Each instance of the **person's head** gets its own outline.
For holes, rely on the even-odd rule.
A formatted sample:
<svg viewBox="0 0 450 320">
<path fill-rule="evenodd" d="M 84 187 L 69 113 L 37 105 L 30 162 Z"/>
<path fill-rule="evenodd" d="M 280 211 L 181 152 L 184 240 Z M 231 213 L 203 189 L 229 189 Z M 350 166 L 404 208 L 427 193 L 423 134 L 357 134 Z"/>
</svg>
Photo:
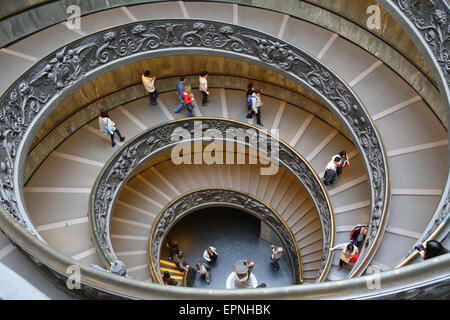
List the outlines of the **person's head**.
<svg viewBox="0 0 450 320">
<path fill-rule="evenodd" d="M 283 248 L 281 247 L 280 246 L 277 250 L 278 253 L 282 253 L 283 252 Z"/>
<path fill-rule="evenodd" d="M 173 239 L 169 241 L 169 245 L 173 246 L 177 246 L 178 244 L 177 240 L 175 239 Z"/>
<path fill-rule="evenodd" d="M 424 246 L 424 260 L 436 257 L 443 254 L 447 253 L 447 251 L 442 245 L 440 242 L 433 240 L 426 242 Z"/>
<path fill-rule="evenodd" d="M 168 271 L 164 271 L 163 275 L 163 279 L 169 279 L 170 277 L 170 275 Z"/>
<path fill-rule="evenodd" d="M 181 76 L 179 79 L 180 82 L 184 83 L 186 81 L 186 77 L 185 76 Z"/>
<path fill-rule="evenodd" d="M 336 163 L 339 163 L 341 159 L 340 157 L 336 157 L 332 160 Z"/>
<path fill-rule="evenodd" d="M 254 262 L 252 261 L 250 261 L 248 265 L 250 267 L 254 267 Z"/>
<path fill-rule="evenodd" d="M 254 85 L 251 81 L 247 86 L 247 90 L 254 90 Z"/>
<path fill-rule="evenodd" d="M 203 71 L 201 74 L 201 77 L 207 78 L 208 74 L 208 72 L 207 71 Z"/>
<path fill-rule="evenodd" d="M 264 283 L 262 283 L 258 286 L 264 288 L 268 286 Z"/>
<path fill-rule="evenodd" d="M 150 71 L 146 70 L 144 73 L 145 78 L 146 77 L 149 77 L 150 75 Z"/>
<path fill-rule="evenodd" d="M 361 228 L 361 233 L 365 236 L 366 236 L 368 232 L 368 228 L 369 227 L 365 226 Z"/>
<path fill-rule="evenodd" d="M 187 84 L 187 85 L 184 86 L 184 91 L 190 94 L 192 91 L 191 86 Z"/>
<path fill-rule="evenodd" d="M 339 154 L 340 157 L 342 158 L 346 158 L 346 151 L 341 151 Z"/>
<path fill-rule="evenodd" d="M 183 256 L 183 252 L 181 251 L 179 251 L 178 256 L 180 258 L 184 257 Z"/>
<path fill-rule="evenodd" d="M 200 269 L 202 266 L 202 264 L 199 260 L 197 263 L 197 269 Z"/>
<path fill-rule="evenodd" d="M 260 91 L 259 90 L 255 90 L 254 94 L 259 97 L 260 97 Z"/>
<path fill-rule="evenodd" d="M 109 118 L 109 117 L 108 113 L 106 109 L 101 109 L 100 112 L 100 116 L 103 118 Z"/>
<path fill-rule="evenodd" d="M 348 253 L 352 253 L 354 248 L 353 244 L 348 244 L 346 248 L 346 250 Z"/>
<path fill-rule="evenodd" d="M 212 254 L 212 251 L 210 247 L 209 247 L 207 248 L 206 249 L 206 250 L 208 254 Z"/>
</svg>

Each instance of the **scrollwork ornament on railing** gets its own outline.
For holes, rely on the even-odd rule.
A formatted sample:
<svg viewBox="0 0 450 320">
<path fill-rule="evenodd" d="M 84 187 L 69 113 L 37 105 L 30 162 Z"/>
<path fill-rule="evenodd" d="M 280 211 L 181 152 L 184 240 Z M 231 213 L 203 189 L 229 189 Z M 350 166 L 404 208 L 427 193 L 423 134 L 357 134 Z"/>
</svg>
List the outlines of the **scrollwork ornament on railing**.
<svg viewBox="0 0 450 320">
<path fill-rule="evenodd" d="M 275 68 L 287 75 L 295 77 L 322 97 L 342 120 L 357 143 L 361 155 L 368 165 L 367 170 L 372 191 L 372 215 L 366 244 L 370 247 L 381 233 L 378 216 L 385 212 L 387 204 L 386 185 L 388 181 L 386 174 L 387 170 L 385 158 L 378 135 L 364 108 L 349 88 L 333 73 L 313 57 L 302 51 L 273 37 L 243 27 L 225 24 L 220 22 L 183 20 L 159 21 L 149 21 L 132 23 L 96 33 L 75 41 L 49 55 L 34 66 L 10 87 L 0 99 L 0 137 L 2 141 L 0 153 L 0 182 L 4 187 L 0 195 L 2 204 L 15 219 L 25 226 L 28 218 L 26 212 L 20 212 L 18 208 L 25 207 L 16 202 L 20 194 L 21 181 L 15 181 L 15 170 L 23 170 L 15 167 L 15 162 L 23 166 L 24 161 L 17 161 L 16 153 L 22 157 L 26 155 L 26 151 L 19 148 L 23 140 L 27 141 L 33 138 L 28 136 L 30 125 L 35 119 L 55 108 L 54 101 L 67 90 L 73 90 L 85 78 L 109 64 L 139 54 L 171 49 L 187 49 L 191 52 L 196 49 L 207 49 L 236 54 Z M 120 175 L 121 170 L 128 166 L 132 167 L 132 155 L 123 158 L 115 174 Z M 108 188 L 115 187 L 106 185 L 102 200 L 105 207 L 110 200 Z M 33 226 L 27 226 L 30 232 L 36 231 Z M 154 148 L 154 144 L 150 143 L 148 149 Z M 364 259 L 364 251 L 359 260 Z M 151 139 L 164 139 L 156 136 Z"/>
<path fill-rule="evenodd" d="M 90 215 L 97 246 L 103 252 L 109 264 L 117 260 L 110 238 L 110 223 L 114 203 L 121 189 L 137 170 L 153 156 L 170 150 L 177 142 L 172 141 L 170 137 L 178 130 L 182 129 L 190 132 L 191 137 L 195 137 L 196 123 L 201 124 L 200 129 L 203 133 L 211 128 L 218 131 L 225 137 L 229 134 L 244 130 L 256 136 L 250 138 L 248 142 L 242 142 L 249 148 L 256 148 L 256 142 L 264 141 L 259 136 L 263 136 L 268 147 L 265 151 L 265 155 L 273 157 L 272 144 L 269 139 L 276 139 L 239 121 L 209 118 L 203 118 L 198 122 L 194 119 L 180 120 L 160 125 L 144 132 L 134 139 L 130 141 L 109 161 L 100 174 L 95 183 L 91 200 Z M 333 223 L 330 205 L 325 193 L 321 186 L 320 182 L 312 170 L 297 153 L 284 144 L 280 143 L 277 162 L 296 177 L 305 188 L 319 212 L 323 232 L 323 258 L 321 272 L 325 268 L 329 259 L 329 249 L 332 238 Z M 175 211 L 185 211 L 194 201 L 188 197 L 176 205 L 172 206 L 158 223 L 154 232 L 157 239 L 162 238 L 168 227 L 173 222 Z M 271 222 L 275 229 L 275 223 L 269 213 L 260 208 L 259 212 L 265 221 Z M 241 201 L 242 206 L 257 208 L 255 204 Z M 286 236 L 285 230 L 279 229 L 278 233 L 282 236 Z M 197 194 L 196 203 L 201 194 Z M 229 198 L 230 202 L 238 200 Z"/>
<path fill-rule="evenodd" d="M 158 269 L 159 271 L 159 258 L 165 237 L 176 222 L 189 213 L 200 208 L 222 205 L 231 206 L 244 210 L 267 224 L 281 239 L 289 260 L 293 274 L 295 284 L 301 284 L 300 271 L 300 263 L 294 237 L 271 208 L 267 207 L 264 203 L 252 196 L 230 189 L 214 188 L 194 191 L 178 198 L 167 206 L 158 216 L 155 224 L 154 231 L 150 236 L 150 254 L 152 259 L 150 265 L 155 265 L 154 277 L 159 277 Z"/>
<path fill-rule="evenodd" d="M 444 0 L 396 0 L 398 7 L 404 14 L 415 26 L 427 43 L 440 67 L 445 78 L 448 87 L 450 87 L 450 78 L 449 74 L 450 70 L 450 15 L 448 7 L 445 5 Z"/>
</svg>

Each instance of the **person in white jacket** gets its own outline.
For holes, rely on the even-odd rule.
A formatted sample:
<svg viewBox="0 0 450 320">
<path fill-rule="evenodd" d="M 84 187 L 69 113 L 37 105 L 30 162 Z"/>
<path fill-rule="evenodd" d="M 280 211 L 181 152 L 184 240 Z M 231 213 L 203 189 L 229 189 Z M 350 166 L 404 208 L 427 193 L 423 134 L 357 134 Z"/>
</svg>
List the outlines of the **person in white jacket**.
<svg viewBox="0 0 450 320">
<path fill-rule="evenodd" d="M 332 248 L 330 248 L 330 252 L 340 249 L 342 250 L 340 257 L 339 268 L 337 269 L 341 270 L 344 265 L 350 262 L 353 262 L 351 257 L 356 258 L 357 258 L 356 254 L 359 254 L 358 249 L 357 247 L 350 243 L 341 243 Z"/>
<path fill-rule="evenodd" d="M 217 251 L 215 247 L 210 246 L 206 248 L 203 254 L 203 258 L 207 261 L 212 264 L 216 262 L 218 255 L 217 256 Z"/>
<path fill-rule="evenodd" d="M 125 137 L 121 135 L 120 131 L 116 128 L 115 124 L 110 118 L 107 111 L 103 108 L 99 117 L 99 130 L 104 133 L 111 136 L 112 147 L 113 147 L 117 144 L 114 142 L 114 134 L 115 132 L 118 136 L 121 142 L 125 140 Z"/>
<path fill-rule="evenodd" d="M 255 114 L 256 114 L 257 124 L 261 126 L 263 126 L 263 124 L 261 122 L 261 107 L 263 104 L 261 101 L 261 96 L 260 91 L 257 90 L 252 94 L 251 99 L 252 102 L 251 111 L 247 116 L 248 119 L 252 119 Z"/>
</svg>

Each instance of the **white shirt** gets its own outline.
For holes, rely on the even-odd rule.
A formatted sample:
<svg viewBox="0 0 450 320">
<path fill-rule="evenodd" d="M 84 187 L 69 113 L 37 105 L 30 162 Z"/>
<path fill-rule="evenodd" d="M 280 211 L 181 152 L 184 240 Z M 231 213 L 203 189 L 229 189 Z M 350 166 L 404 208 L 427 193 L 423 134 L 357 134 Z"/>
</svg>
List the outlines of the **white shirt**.
<svg viewBox="0 0 450 320">
<path fill-rule="evenodd" d="M 114 132 L 116 130 L 115 125 L 115 123 L 111 120 L 112 119 L 99 117 L 99 130 L 104 133 L 106 134 L 110 134 Z M 107 124 L 108 129 L 110 133 L 107 133 L 105 130 L 105 124 Z"/>
<path fill-rule="evenodd" d="M 262 104 L 260 97 L 259 97 L 254 93 L 251 98 L 252 102 L 252 110 L 256 113 L 257 113 Z"/>
<path fill-rule="evenodd" d="M 198 273 L 202 275 L 208 273 L 208 272 L 203 264 L 202 265 L 200 268 L 200 269 L 197 270 Z"/>
<path fill-rule="evenodd" d="M 206 261 L 211 262 L 211 260 L 208 254 L 207 250 L 205 250 L 203 254 L 203 257 Z M 209 247 L 212 251 L 214 253 L 217 255 L 217 252 L 215 247 Z"/>
<path fill-rule="evenodd" d="M 336 158 L 337 157 L 339 157 L 341 159 L 339 163 L 343 166 L 341 167 L 343 167 L 347 164 L 348 160 L 342 157 L 338 154 L 336 155 L 335 155 L 331 158 L 332 160 Z"/>
<path fill-rule="evenodd" d="M 332 250 L 341 249 L 342 249 L 342 253 L 346 254 L 346 250 L 347 246 L 349 243 L 341 243 L 332 248 Z M 357 247 L 353 245 L 353 250 L 350 254 L 349 256 L 353 256 L 354 254 L 358 253 L 358 249 Z"/>
<path fill-rule="evenodd" d="M 337 171 L 336 170 L 337 165 L 335 164 L 333 160 L 329 162 L 326 167 L 327 170 L 333 170 Z"/>
<path fill-rule="evenodd" d="M 151 92 L 150 93 L 155 91 L 154 81 L 156 81 L 152 79 L 154 78 L 147 77 L 143 75 L 142 76 L 142 82 L 147 92 Z"/>
<path fill-rule="evenodd" d="M 206 91 L 208 90 L 207 83 L 207 79 L 203 77 L 200 76 L 199 79 L 200 87 L 200 91 Z M 203 86 L 204 90 L 202 88 Z"/>
</svg>

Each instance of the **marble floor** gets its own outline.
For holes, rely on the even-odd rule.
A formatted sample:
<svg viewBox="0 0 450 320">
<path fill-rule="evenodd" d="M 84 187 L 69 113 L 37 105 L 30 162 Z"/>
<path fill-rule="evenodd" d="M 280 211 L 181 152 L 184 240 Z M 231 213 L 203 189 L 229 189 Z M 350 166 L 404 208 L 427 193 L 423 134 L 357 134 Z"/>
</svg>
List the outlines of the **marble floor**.
<svg viewBox="0 0 450 320">
<path fill-rule="evenodd" d="M 259 239 L 260 227 L 260 221 L 247 213 L 229 208 L 208 208 L 193 213 L 179 221 L 169 233 L 165 242 L 171 239 L 177 239 L 180 248 L 184 253 L 185 261 L 191 266 L 195 266 L 198 261 L 206 262 L 203 258 L 203 252 L 208 245 L 216 248 L 218 253 L 218 260 L 210 269 L 210 284 L 208 285 L 205 280 L 197 275 L 193 287 L 206 288 L 225 288 L 227 278 L 234 269 L 234 263 L 238 260 L 248 260 L 256 262 L 253 271 L 259 284 L 263 282 L 269 287 L 283 286 L 293 284 L 292 274 L 287 263 L 283 258 L 280 262 L 280 267 L 279 271 L 273 271 L 270 265 L 271 248 L 269 243 Z M 167 259 L 169 255 L 169 249 L 163 248 L 161 259 Z"/>
</svg>

